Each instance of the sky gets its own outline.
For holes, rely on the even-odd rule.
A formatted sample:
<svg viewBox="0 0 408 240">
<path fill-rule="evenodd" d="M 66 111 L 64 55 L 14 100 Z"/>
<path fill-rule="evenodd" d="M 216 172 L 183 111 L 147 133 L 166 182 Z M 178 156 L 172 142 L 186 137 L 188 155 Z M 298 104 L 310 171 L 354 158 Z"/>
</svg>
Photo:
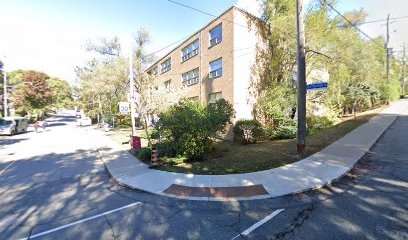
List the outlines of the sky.
<svg viewBox="0 0 408 240">
<path fill-rule="evenodd" d="M 0 0 L 0 60 L 4 61 L 7 72 L 18 69 L 31 69 L 41 71 L 72 83 L 75 78 L 74 67 L 83 65 L 89 57 L 83 47 L 87 40 L 95 41 L 99 38 L 118 36 L 121 40 L 123 50 L 130 48 L 130 40 L 132 35 L 139 28 L 143 27 L 151 33 L 152 41 L 147 52 L 153 52 L 181 39 L 185 38 L 198 30 L 214 18 L 165 0 L 84 0 Z M 408 0 L 338 0 L 335 7 L 341 12 L 362 8 L 368 12 L 367 21 L 386 19 L 388 13 L 393 18 L 407 15 Z M 231 6 L 235 5 L 255 14 L 260 15 L 257 0 L 174 0 L 214 15 L 219 15 Z M 408 41 L 408 18 L 401 18 L 391 24 L 391 45 L 396 52 L 401 49 L 404 41 Z M 372 37 L 385 34 L 386 29 L 383 21 L 360 26 L 362 30 Z M 157 54 L 162 55 L 171 50 L 173 46 Z"/>
</svg>

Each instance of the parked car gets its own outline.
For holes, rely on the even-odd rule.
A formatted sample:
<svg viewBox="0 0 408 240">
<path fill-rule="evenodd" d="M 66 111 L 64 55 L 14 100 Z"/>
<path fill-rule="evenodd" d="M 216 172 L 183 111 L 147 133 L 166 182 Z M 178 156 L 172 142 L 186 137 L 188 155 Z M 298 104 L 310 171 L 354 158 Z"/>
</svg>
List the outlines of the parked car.
<svg viewBox="0 0 408 240">
<path fill-rule="evenodd" d="M 24 117 L 3 117 L 5 118 L 0 118 L 0 134 L 11 135 L 13 135 L 19 133 L 27 132 L 28 124 L 28 119 Z"/>
<path fill-rule="evenodd" d="M 76 118 L 81 118 L 81 114 L 80 110 L 78 110 L 75 112 Z"/>
<path fill-rule="evenodd" d="M 112 126 L 107 123 L 104 123 L 102 126 L 103 129 L 105 129 L 103 130 L 107 132 L 112 130 L 114 128 Z"/>
<path fill-rule="evenodd" d="M 77 125 L 80 126 L 90 126 L 92 125 L 92 121 L 90 117 L 86 117 L 78 119 L 77 120 Z"/>
</svg>

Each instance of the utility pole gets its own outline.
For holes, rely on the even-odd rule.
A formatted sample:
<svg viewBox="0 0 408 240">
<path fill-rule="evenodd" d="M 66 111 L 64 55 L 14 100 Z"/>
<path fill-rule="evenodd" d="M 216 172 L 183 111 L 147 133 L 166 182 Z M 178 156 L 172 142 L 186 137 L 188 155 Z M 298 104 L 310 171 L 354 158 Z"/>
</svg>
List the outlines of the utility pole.
<svg viewBox="0 0 408 240">
<path fill-rule="evenodd" d="M 387 26 L 386 41 L 386 73 L 387 81 L 388 83 L 390 81 L 389 77 L 390 71 L 390 61 L 389 63 L 390 53 L 389 42 L 390 38 L 389 31 L 389 27 L 390 21 L 389 23 L 390 15 L 389 13 L 387 16 L 387 21 L 386 28 Z"/>
<path fill-rule="evenodd" d="M 297 148 L 298 154 L 303 154 L 305 150 L 306 126 L 306 70 L 305 47 L 305 36 L 304 23 L 303 16 L 304 18 L 303 0 L 297 0 L 297 69 L 298 91 L 297 108 L 298 112 L 298 116 Z"/>
<path fill-rule="evenodd" d="M 2 116 L 7 117 L 8 115 L 8 108 L 7 97 L 8 99 L 7 94 L 7 73 L 4 66 L 5 65 L 4 61 L 2 66 L 3 72 L 3 76 L 4 80 L 3 78 L 4 83 L 3 81 L 4 89 L 4 95 L 3 93 L 4 99 L 3 101 L 4 105 L 4 115 Z M 4 58 L 5 60 L 5 57 Z"/>
<path fill-rule="evenodd" d="M 404 96 L 405 92 L 405 84 L 406 78 L 405 80 L 406 76 L 406 50 L 405 43 L 404 41 L 403 50 L 403 61 L 402 78 L 402 93 Z"/>
<path fill-rule="evenodd" d="M 133 64 L 133 51 L 132 46 L 130 50 L 129 63 L 129 79 L 130 91 L 129 95 L 130 105 L 131 114 L 132 130 L 132 138 L 135 134 L 135 130 L 136 132 L 135 125 L 135 104 L 134 87 L 135 89 L 134 83 Z"/>
</svg>

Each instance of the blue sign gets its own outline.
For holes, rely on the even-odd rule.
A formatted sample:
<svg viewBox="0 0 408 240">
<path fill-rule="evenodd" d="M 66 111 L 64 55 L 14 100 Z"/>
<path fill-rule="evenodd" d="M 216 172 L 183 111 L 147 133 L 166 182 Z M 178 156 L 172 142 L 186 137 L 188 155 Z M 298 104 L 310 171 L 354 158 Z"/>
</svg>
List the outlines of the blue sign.
<svg viewBox="0 0 408 240">
<path fill-rule="evenodd" d="M 307 89 L 308 91 L 321 90 L 327 89 L 328 85 L 328 83 L 326 82 L 322 82 L 318 83 L 315 83 L 307 84 Z"/>
</svg>

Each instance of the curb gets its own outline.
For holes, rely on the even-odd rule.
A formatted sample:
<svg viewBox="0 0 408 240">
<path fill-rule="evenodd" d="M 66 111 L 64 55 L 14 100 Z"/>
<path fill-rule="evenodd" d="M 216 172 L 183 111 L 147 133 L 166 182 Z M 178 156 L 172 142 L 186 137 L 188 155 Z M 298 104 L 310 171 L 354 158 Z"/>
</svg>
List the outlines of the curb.
<svg viewBox="0 0 408 240">
<path fill-rule="evenodd" d="M 122 182 L 112 175 L 107 166 L 107 163 L 100 150 L 96 145 L 95 148 L 98 153 L 100 158 L 104 164 L 105 169 L 107 170 L 108 174 L 113 181 L 117 184 L 124 187 L 131 189 L 154 194 L 162 196 L 174 198 L 178 199 L 198 201 L 244 201 L 264 199 L 274 198 L 279 197 L 288 196 L 311 191 L 325 187 L 330 186 L 340 180 L 354 169 L 357 164 L 364 158 L 365 158 L 372 148 L 376 145 L 380 138 L 382 138 L 385 133 L 395 122 L 398 118 L 398 116 L 394 116 L 394 118 L 379 134 L 377 138 L 374 142 L 368 149 L 359 159 L 355 161 L 351 167 L 347 167 L 344 173 L 328 181 L 319 184 L 312 187 L 293 192 L 280 195 L 273 196 L 269 193 L 264 195 L 259 195 L 239 197 L 212 197 L 202 196 L 204 197 L 183 196 L 175 195 L 163 192 L 158 193 L 156 192 L 151 192 L 145 189 L 140 189 Z M 400 114 L 406 114 L 408 111 L 406 110 Z"/>
<path fill-rule="evenodd" d="M 388 129 L 394 124 L 398 117 L 394 117 L 396 118 L 387 126 L 376 140 L 370 147 L 367 152 L 365 152 L 363 156 L 358 159 L 353 165 L 352 167 L 348 168 L 348 170 L 343 174 L 338 177 L 331 180 L 326 183 L 324 183 L 315 187 L 306 189 L 299 191 L 287 194 L 281 196 L 288 196 L 306 192 L 311 191 L 318 189 L 320 189 L 327 186 L 332 186 L 332 184 L 334 184 L 338 181 L 339 181 L 345 176 L 352 171 L 355 167 L 362 159 L 366 158 L 371 149 L 372 149 L 383 136 Z"/>
</svg>

